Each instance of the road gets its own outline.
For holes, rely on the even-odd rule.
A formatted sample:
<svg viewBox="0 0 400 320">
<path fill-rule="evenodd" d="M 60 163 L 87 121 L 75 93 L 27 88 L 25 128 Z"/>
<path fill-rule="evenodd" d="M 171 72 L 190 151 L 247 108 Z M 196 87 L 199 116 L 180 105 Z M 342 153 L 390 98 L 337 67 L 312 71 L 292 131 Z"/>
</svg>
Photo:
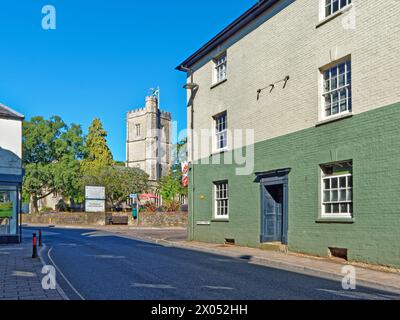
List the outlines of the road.
<svg viewBox="0 0 400 320">
<path fill-rule="evenodd" d="M 41 253 L 46 263 L 57 266 L 57 282 L 70 300 L 84 299 L 89 300 L 249 300 L 269 300 L 304 299 L 308 300 L 399 299 L 396 295 L 372 289 L 359 287 L 354 291 L 346 291 L 342 289 L 341 282 L 255 265 L 242 260 L 194 251 L 161 246 L 150 243 L 119 237 L 107 232 L 93 230 L 44 228 L 43 237 L 46 247 Z M 24 234 L 27 240 L 34 230 L 25 227 Z"/>
</svg>

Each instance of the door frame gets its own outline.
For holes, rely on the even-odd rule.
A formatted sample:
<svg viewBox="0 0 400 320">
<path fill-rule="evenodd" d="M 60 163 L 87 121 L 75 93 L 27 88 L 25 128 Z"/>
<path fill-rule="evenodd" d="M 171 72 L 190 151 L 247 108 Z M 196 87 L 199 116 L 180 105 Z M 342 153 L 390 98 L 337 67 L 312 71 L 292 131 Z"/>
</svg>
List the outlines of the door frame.
<svg viewBox="0 0 400 320">
<path fill-rule="evenodd" d="M 282 185 L 283 187 L 283 198 L 282 233 L 282 244 L 288 245 L 288 214 L 289 194 L 288 190 L 289 174 L 292 169 L 283 169 L 266 172 L 256 173 L 257 178 L 255 182 L 260 183 L 260 210 L 261 214 L 260 227 L 260 243 L 265 243 L 264 232 L 263 228 L 264 210 L 264 188 L 269 186 Z"/>
</svg>

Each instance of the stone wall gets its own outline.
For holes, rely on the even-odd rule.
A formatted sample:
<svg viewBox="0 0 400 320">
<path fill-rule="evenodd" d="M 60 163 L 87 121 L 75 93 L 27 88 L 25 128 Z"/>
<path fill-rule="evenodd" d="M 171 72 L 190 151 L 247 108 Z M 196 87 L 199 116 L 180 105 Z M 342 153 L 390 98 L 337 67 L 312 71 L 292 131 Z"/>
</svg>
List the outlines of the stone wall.
<svg viewBox="0 0 400 320">
<path fill-rule="evenodd" d="M 80 226 L 85 225 L 92 226 L 102 226 L 106 225 L 106 222 L 111 215 L 111 213 L 103 214 L 105 213 L 50 213 L 46 214 L 24 214 L 22 218 L 22 224 L 29 224 L 57 225 Z M 153 213 L 143 212 L 139 214 L 139 224 L 131 219 L 129 219 L 129 225 L 133 226 L 150 227 L 187 227 L 188 213 L 183 213 L 179 212 L 175 213 Z M 113 214 L 117 216 L 126 215 L 130 217 L 132 216 L 126 213 Z"/>
<path fill-rule="evenodd" d="M 188 219 L 188 213 L 180 212 L 175 213 L 139 213 L 139 226 L 148 227 L 187 227 Z"/>
<path fill-rule="evenodd" d="M 42 214 L 26 214 L 22 215 L 22 224 L 33 224 L 56 225 L 91 225 L 104 226 L 106 221 L 106 214 L 102 213 L 46 213 Z"/>
</svg>

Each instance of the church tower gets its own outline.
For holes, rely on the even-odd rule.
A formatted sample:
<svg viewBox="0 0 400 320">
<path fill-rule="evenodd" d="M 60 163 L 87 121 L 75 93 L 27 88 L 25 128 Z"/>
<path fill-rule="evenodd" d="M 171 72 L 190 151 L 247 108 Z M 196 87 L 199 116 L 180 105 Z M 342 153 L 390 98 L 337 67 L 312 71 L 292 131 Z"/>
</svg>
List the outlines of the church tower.
<svg viewBox="0 0 400 320">
<path fill-rule="evenodd" d="M 146 97 L 145 107 L 128 112 L 127 117 L 127 166 L 139 168 L 146 172 L 149 176 L 150 181 L 159 181 L 161 177 L 167 175 L 171 166 L 171 153 L 172 117 L 170 113 L 159 110 L 159 103 L 157 97 L 153 96 Z"/>
</svg>

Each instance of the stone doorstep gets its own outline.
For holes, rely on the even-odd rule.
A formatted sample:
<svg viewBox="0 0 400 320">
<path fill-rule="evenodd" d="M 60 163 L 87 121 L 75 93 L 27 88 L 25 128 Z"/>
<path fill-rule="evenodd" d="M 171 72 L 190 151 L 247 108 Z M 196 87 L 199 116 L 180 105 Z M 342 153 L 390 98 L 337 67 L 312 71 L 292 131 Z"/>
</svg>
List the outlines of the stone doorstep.
<svg viewBox="0 0 400 320">
<path fill-rule="evenodd" d="M 263 243 L 260 245 L 260 249 L 262 250 L 269 251 L 273 251 L 283 253 L 288 253 L 288 246 L 283 244 L 279 242 L 273 242 L 269 243 Z"/>
</svg>

